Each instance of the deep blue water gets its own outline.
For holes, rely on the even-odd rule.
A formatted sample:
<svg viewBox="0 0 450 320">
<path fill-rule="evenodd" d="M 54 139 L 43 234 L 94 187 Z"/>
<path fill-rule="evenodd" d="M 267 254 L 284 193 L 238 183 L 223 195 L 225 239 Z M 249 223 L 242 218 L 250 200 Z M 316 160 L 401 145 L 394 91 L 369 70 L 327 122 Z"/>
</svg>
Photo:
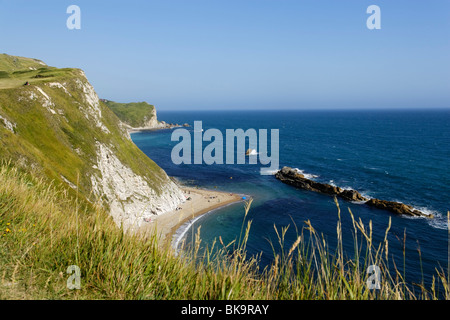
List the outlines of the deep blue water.
<svg viewBox="0 0 450 320">
<path fill-rule="evenodd" d="M 389 255 L 394 258 L 400 271 L 406 269 L 407 281 L 421 282 L 422 277 L 421 260 L 425 283 L 430 283 L 436 268 L 447 271 L 449 253 L 448 249 L 447 212 L 450 208 L 450 172 L 449 168 L 450 148 L 450 110 L 397 111 L 237 111 L 159 112 L 158 118 L 167 122 L 192 124 L 196 120 L 201 120 L 205 131 L 210 128 L 217 128 L 225 135 L 225 129 L 280 129 L 280 167 L 290 166 L 316 176 L 316 180 L 358 190 L 364 195 L 381 199 L 399 201 L 435 215 L 434 219 L 400 217 L 384 211 L 358 204 L 340 201 L 345 249 L 353 256 L 352 222 L 347 208 L 351 209 L 356 218 L 362 220 L 367 226 L 370 220 L 373 224 L 374 242 L 382 240 L 391 217 L 392 225 L 389 235 Z M 171 150 L 178 142 L 171 142 L 172 129 L 132 134 L 132 138 L 139 148 L 172 176 L 187 184 L 251 195 L 254 199 L 248 218 L 252 220 L 252 227 L 247 247 L 249 254 L 261 253 L 261 266 L 269 264 L 273 258 L 273 251 L 268 239 L 277 244 L 274 223 L 278 229 L 290 225 L 286 237 L 287 249 L 296 239 L 297 235 L 294 225 L 302 229 L 305 220 L 310 220 L 314 228 L 325 236 L 332 248 L 336 240 L 337 210 L 332 198 L 328 196 L 293 188 L 278 181 L 272 176 L 259 175 L 260 165 L 193 165 L 174 165 L 171 160 Z M 209 243 L 220 235 L 226 243 L 239 237 L 244 214 L 243 203 L 238 203 L 204 216 L 196 222 L 192 230 L 201 225 L 201 235 L 204 243 Z M 403 265 L 403 242 L 406 234 L 406 266 Z M 417 250 L 420 245 L 421 259 Z M 187 238 L 192 237 L 189 230 Z"/>
</svg>

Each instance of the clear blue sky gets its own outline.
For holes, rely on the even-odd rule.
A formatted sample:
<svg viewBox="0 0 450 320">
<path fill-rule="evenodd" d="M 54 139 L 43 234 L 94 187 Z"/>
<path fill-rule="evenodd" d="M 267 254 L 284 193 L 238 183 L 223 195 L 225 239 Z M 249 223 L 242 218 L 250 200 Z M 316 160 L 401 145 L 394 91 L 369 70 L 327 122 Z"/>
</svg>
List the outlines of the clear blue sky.
<svg viewBox="0 0 450 320">
<path fill-rule="evenodd" d="M 77 67 L 84 70 L 100 97 L 121 102 L 144 101 L 154 104 L 161 110 L 181 109 L 308 108 L 450 108 L 450 0 L 308 0 L 216 0 L 98 1 L 56 0 L 52 1 L 0 0 L 0 53 L 38 58 L 55 67 Z M 366 27 L 367 7 L 374 4 L 381 8 L 381 30 L 370 30 Z M 75 4 L 81 8 L 81 30 L 67 30 L 67 6 Z"/>
</svg>

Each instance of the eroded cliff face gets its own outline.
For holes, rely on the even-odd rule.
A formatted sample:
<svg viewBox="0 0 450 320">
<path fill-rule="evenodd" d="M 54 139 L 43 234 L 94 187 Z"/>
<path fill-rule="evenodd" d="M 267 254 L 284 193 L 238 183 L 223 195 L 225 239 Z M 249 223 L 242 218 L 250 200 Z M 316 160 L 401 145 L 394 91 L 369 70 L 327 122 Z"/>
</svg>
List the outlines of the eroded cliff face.
<svg viewBox="0 0 450 320">
<path fill-rule="evenodd" d="M 161 127 L 162 125 L 157 119 L 157 117 L 156 108 L 153 108 L 151 115 L 149 118 L 150 119 L 145 119 L 144 127 L 155 128 Z"/>
<path fill-rule="evenodd" d="M 97 164 L 92 167 L 97 169 L 97 173 L 91 176 L 91 180 L 93 192 L 100 198 L 105 199 L 110 211 L 110 213 L 117 225 L 122 225 L 125 230 L 136 230 L 144 223 L 144 219 L 154 215 L 159 215 L 169 211 L 175 210 L 178 205 L 186 200 L 182 192 L 168 176 L 161 170 L 160 174 L 163 180 L 157 191 L 149 185 L 146 177 L 136 174 L 131 168 L 127 166 L 117 157 L 112 148 L 103 143 L 96 141 Z M 86 82 L 78 81 L 79 86 L 85 95 L 86 102 L 89 107 L 86 111 L 92 118 L 98 128 L 104 132 L 109 134 L 109 130 L 103 125 L 101 119 L 102 112 L 100 108 L 100 101 L 92 86 L 88 83 L 86 78 Z M 121 134 L 126 138 L 130 140 L 128 131 L 124 129 L 120 122 L 118 125 L 121 129 Z M 155 126 L 154 122 L 158 123 L 156 117 L 156 111 L 154 108 L 154 115 L 148 123 Z"/>
<path fill-rule="evenodd" d="M 103 199 L 109 210 L 111 215 L 118 226 L 122 225 L 123 229 L 133 231 L 137 229 L 144 223 L 144 219 L 154 215 L 159 215 L 175 209 L 185 198 L 182 192 L 161 169 L 158 173 L 159 179 L 162 180 L 158 188 L 151 187 L 147 179 L 154 178 L 143 175 L 139 175 L 118 158 L 112 146 L 97 140 L 95 144 L 96 158 L 93 167 L 96 171 L 91 177 L 92 190 L 99 199 Z M 85 74 L 81 71 L 80 78 L 76 79 L 77 87 L 83 94 L 84 103 L 83 114 L 99 129 L 104 133 L 110 134 L 109 130 L 102 120 L 102 111 L 99 98 L 94 89 L 87 80 Z M 117 121 L 121 133 L 127 140 L 131 140 L 128 131 Z M 155 108 L 154 115 L 148 122 L 148 126 L 158 126 Z M 149 168 L 148 174 L 151 175 L 153 170 Z"/>
<path fill-rule="evenodd" d="M 110 213 L 117 225 L 123 225 L 125 230 L 136 230 L 144 223 L 144 219 L 154 215 L 159 215 L 175 209 L 185 198 L 180 189 L 167 177 L 167 181 L 161 186 L 159 194 L 154 189 L 150 187 L 145 177 L 135 174 L 132 170 L 121 162 L 110 148 L 97 141 L 97 165 L 94 166 L 99 172 L 92 176 L 91 180 L 94 193 L 100 198 L 105 197 L 110 210 Z"/>
<path fill-rule="evenodd" d="M 182 192 L 163 170 L 137 148 L 131 140 L 127 129 L 108 107 L 102 103 L 83 71 L 76 69 L 61 69 L 51 68 L 52 76 L 44 76 L 47 68 L 34 68 L 29 70 L 30 85 L 0 89 L 0 155 L 3 160 L 11 160 L 22 165 L 27 170 L 31 168 L 55 182 L 73 189 L 91 203 L 98 200 L 110 213 L 117 225 L 122 225 L 125 230 L 136 230 L 150 215 L 159 215 L 174 209 L 186 199 Z M 158 124 L 156 116 L 149 120 L 148 125 Z"/>
</svg>

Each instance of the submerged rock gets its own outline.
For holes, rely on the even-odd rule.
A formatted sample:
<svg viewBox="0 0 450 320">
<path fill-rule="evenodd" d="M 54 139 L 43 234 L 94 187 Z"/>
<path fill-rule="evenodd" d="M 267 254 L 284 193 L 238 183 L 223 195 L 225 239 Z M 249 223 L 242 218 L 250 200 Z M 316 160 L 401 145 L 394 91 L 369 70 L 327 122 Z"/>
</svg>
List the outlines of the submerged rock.
<svg viewBox="0 0 450 320">
<path fill-rule="evenodd" d="M 364 202 L 368 205 L 380 209 L 389 211 L 396 214 L 420 217 L 421 216 L 431 218 L 433 218 L 433 215 L 428 215 L 410 206 L 398 202 L 375 199 L 369 199 L 361 195 L 358 191 L 350 189 L 344 189 L 324 183 L 317 182 L 306 178 L 304 175 L 300 173 L 295 169 L 288 167 L 284 167 L 275 174 L 276 178 L 284 183 L 288 184 L 301 189 L 307 190 L 339 197 L 347 201 L 353 201 Z"/>
</svg>

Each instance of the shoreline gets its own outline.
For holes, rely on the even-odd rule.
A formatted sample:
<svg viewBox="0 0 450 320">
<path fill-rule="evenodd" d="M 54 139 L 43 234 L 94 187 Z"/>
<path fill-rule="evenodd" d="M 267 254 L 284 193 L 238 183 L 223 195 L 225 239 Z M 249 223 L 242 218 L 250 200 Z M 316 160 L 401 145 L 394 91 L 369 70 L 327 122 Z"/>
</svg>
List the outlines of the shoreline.
<svg viewBox="0 0 450 320">
<path fill-rule="evenodd" d="M 245 201 L 241 199 L 240 201 L 232 202 L 223 205 L 223 206 L 215 208 L 203 213 L 200 213 L 196 216 L 188 219 L 183 222 L 176 228 L 172 231 L 175 231 L 170 234 L 170 243 L 169 243 L 171 247 L 174 251 L 177 256 L 180 250 L 179 245 L 184 243 L 184 239 L 185 235 L 194 225 L 197 221 L 207 215 L 212 214 L 216 211 L 237 203 Z"/>
<path fill-rule="evenodd" d="M 191 187 L 181 186 L 180 188 L 183 192 L 188 200 L 178 206 L 178 210 L 173 210 L 157 216 L 152 217 L 149 221 L 145 222 L 144 225 L 139 228 L 138 232 L 147 235 L 152 235 L 156 230 L 160 246 L 164 247 L 168 245 L 171 246 L 175 234 L 182 226 L 210 212 L 220 209 L 229 205 L 243 201 L 243 195 L 222 191 L 218 191 L 206 189 L 202 189 Z"/>
<path fill-rule="evenodd" d="M 156 126 L 142 127 L 132 127 L 128 125 L 125 124 L 127 132 L 131 134 L 132 133 L 144 132 L 162 130 L 178 128 L 187 128 L 191 126 L 185 122 L 183 125 L 171 123 L 167 123 L 163 121 L 158 123 L 160 124 Z"/>
<path fill-rule="evenodd" d="M 179 128 L 184 127 L 181 125 L 176 124 L 178 125 L 169 125 L 157 127 L 147 127 L 127 128 L 128 133 L 134 133 L 152 131 L 168 129 Z"/>
</svg>

